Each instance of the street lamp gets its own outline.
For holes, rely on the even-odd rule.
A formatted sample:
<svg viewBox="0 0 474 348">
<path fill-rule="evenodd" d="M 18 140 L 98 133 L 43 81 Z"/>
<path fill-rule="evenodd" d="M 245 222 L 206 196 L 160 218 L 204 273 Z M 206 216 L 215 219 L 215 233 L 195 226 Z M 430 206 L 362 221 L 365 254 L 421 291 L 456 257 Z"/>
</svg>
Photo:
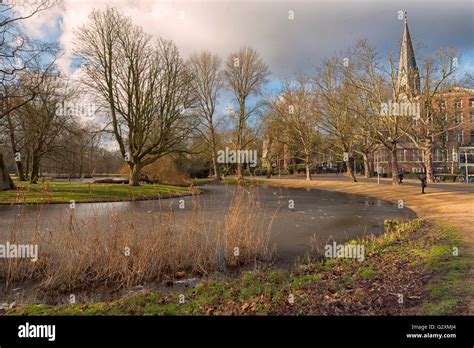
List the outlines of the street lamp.
<svg viewBox="0 0 474 348">
<path fill-rule="evenodd" d="M 469 183 L 468 170 L 468 153 L 466 148 L 465 151 L 465 169 L 466 177 L 466 181 L 467 185 Z"/>
<path fill-rule="evenodd" d="M 379 153 L 377 150 L 377 157 L 376 155 L 377 163 L 377 183 L 380 184 L 380 175 L 379 160 Z"/>
</svg>

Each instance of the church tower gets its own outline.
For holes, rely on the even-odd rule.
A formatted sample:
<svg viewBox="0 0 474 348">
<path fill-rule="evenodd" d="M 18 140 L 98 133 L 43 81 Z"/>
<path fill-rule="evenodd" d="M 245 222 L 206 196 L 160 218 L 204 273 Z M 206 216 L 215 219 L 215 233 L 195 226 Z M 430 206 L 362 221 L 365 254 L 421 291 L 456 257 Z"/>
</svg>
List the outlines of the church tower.
<svg viewBox="0 0 474 348">
<path fill-rule="evenodd" d="M 398 95 L 400 100 L 410 100 L 420 94 L 420 78 L 410 35 L 407 20 L 407 13 L 405 10 L 404 23 L 404 28 L 401 45 L 397 76 L 397 86 Z"/>
</svg>

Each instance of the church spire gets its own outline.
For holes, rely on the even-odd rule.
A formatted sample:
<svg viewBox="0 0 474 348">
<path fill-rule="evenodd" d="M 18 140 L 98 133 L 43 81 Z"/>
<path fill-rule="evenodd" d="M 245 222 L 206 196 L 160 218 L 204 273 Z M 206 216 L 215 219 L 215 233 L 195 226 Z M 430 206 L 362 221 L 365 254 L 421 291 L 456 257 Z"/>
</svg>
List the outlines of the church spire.
<svg viewBox="0 0 474 348">
<path fill-rule="evenodd" d="M 404 18 L 404 28 L 401 45 L 397 76 L 397 87 L 400 98 L 409 99 L 420 94 L 420 80 L 414 52 L 407 21 L 407 12 L 405 9 Z"/>
</svg>

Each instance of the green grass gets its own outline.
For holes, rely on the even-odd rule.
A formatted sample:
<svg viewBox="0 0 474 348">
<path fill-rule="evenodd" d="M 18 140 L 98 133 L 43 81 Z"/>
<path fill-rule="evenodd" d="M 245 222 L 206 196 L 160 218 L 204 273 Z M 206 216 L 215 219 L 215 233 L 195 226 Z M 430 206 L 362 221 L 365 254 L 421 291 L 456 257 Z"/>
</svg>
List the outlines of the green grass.
<svg viewBox="0 0 474 348">
<path fill-rule="evenodd" d="M 72 199 L 76 202 L 124 201 L 146 199 L 186 194 L 190 192 L 188 188 L 168 185 L 152 184 L 144 184 L 138 187 L 134 187 L 124 184 L 105 184 L 57 182 L 47 181 L 43 183 L 33 184 L 26 182 L 16 182 L 16 190 L 0 191 L 0 204 L 8 204 L 21 203 L 25 204 L 40 203 L 69 203 Z"/>
<path fill-rule="evenodd" d="M 179 304 L 179 293 L 168 293 L 144 292 L 128 297 L 109 302 L 52 306 L 20 306 L 6 311 L 6 315 L 188 315 L 233 314 L 303 315 L 374 314 L 378 315 L 403 314 L 405 309 L 412 313 L 436 315 L 466 313 L 463 304 L 469 293 L 464 282 L 469 270 L 468 256 L 462 254 L 463 247 L 456 232 L 448 226 L 415 220 L 410 222 L 392 225 L 391 231 L 374 239 L 367 238 L 357 241 L 365 245 L 365 262 L 347 259 L 338 259 L 310 261 L 293 271 L 283 271 L 261 270 L 243 274 L 226 281 L 215 281 L 211 279 L 203 281 L 195 288 L 184 291 L 185 303 Z M 411 295 L 422 294 L 421 299 L 400 306 L 394 297 L 386 294 L 403 288 L 405 298 L 410 299 Z M 452 256 L 452 246 L 459 246 L 460 256 Z M 296 299 L 293 305 L 288 302 L 290 293 Z M 406 285 L 416 282 L 417 287 L 407 289 Z M 427 277 L 429 281 L 419 281 Z"/>
<path fill-rule="evenodd" d="M 427 250 L 421 252 L 426 262 L 427 267 L 433 271 L 435 275 L 428 284 L 427 288 L 429 296 L 423 303 L 423 309 L 425 314 L 434 315 L 441 315 L 456 314 L 457 308 L 465 303 L 465 299 L 473 295 L 471 290 L 465 281 L 466 276 L 469 274 L 470 262 L 469 256 L 465 254 L 465 246 L 460 239 L 456 232 L 451 226 L 438 224 L 437 226 L 439 235 L 443 237 L 443 242 Z M 453 256 L 454 248 L 457 248 L 458 256 Z"/>
</svg>

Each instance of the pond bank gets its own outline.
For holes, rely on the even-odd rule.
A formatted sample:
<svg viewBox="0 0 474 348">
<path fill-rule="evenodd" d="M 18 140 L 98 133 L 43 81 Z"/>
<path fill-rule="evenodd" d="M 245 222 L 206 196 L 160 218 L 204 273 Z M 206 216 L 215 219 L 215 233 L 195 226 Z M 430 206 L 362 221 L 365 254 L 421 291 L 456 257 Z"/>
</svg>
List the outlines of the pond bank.
<svg viewBox="0 0 474 348">
<path fill-rule="evenodd" d="M 373 238 L 358 241 L 366 246 L 366 261 L 361 263 L 356 260 L 340 258 L 302 263 L 294 272 L 265 270 L 245 273 L 229 281 L 219 281 L 209 280 L 181 293 L 168 294 L 146 291 L 114 301 L 88 304 L 77 304 L 57 306 L 19 306 L 2 312 L 7 315 L 257 315 L 389 315 L 432 314 L 466 314 L 465 292 L 460 291 L 455 297 L 444 298 L 445 292 L 455 288 L 462 290 L 462 274 L 466 268 L 465 258 L 449 256 L 453 245 L 460 245 L 457 235 L 451 228 L 416 220 L 411 222 L 392 225 L 386 234 Z M 447 270 L 452 270 L 450 279 L 430 288 L 430 281 Z"/>
<path fill-rule="evenodd" d="M 421 194 L 418 186 L 398 185 L 380 185 L 375 182 L 352 182 L 346 177 L 341 177 L 336 180 L 316 177 L 314 181 L 307 181 L 303 179 L 275 179 L 257 178 L 258 182 L 273 185 L 292 187 L 309 187 L 324 190 L 351 193 L 386 200 L 396 204 L 399 200 L 403 200 L 404 205 L 414 211 L 419 217 L 437 224 L 448 225 L 455 229 L 459 236 L 462 243 L 459 253 L 466 258 L 468 265 L 467 271 L 463 276 L 465 285 L 469 291 L 467 295 L 468 311 L 470 315 L 474 315 L 474 223 L 474 195 L 470 187 L 464 192 L 457 187 L 454 191 L 437 189 L 435 184 L 430 185 L 427 190 L 427 194 Z"/>
</svg>

